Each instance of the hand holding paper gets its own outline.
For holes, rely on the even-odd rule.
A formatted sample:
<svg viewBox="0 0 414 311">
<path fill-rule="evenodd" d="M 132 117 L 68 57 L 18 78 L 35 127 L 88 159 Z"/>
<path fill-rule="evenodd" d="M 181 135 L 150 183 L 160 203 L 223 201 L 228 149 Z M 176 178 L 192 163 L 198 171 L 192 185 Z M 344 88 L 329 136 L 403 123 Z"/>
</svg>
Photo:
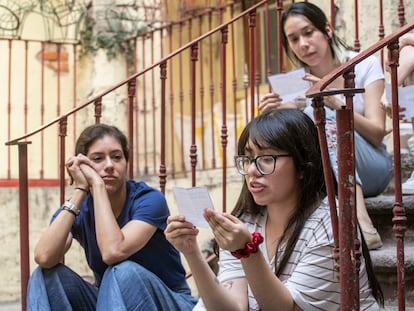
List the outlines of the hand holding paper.
<svg viewBox="0 0 414 311">
<path fill-rule="evenodd" d="M 305 98 L 305 94 L 307 90 L 312 84 L 308 81 L 304 80 L 303 78 L 306 74 L 304 68 L 298 68 L 300 69 L 290 71 L 286 73 L 275 74 L 268 77 L 269 82 L 274 93 L 278 94 L 283 98 L 283 103 L 290 102 L 295 102 L 299 98 Z"/>
<path fill-rule="evenodd" d="M 207 228 L 209 226 L 203 216 L 204 209 L 209 208 L 214 209 L 214 207 L 210 196 L 207 187 L 195 187 L 189 188 L 177 187 L 173 187 L 172 190 L 176 200 L 178 209 L 181 215 L 185 216 L 186 221 L 191 222 L 194 226 L 203 227 Z"/>
</svg>

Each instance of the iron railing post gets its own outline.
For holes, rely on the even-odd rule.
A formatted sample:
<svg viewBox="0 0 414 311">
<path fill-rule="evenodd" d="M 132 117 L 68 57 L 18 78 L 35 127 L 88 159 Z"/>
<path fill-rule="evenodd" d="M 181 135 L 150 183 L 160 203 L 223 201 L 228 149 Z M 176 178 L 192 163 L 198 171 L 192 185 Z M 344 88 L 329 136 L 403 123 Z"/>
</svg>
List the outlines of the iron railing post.
<svg viewBox="0 0 414 311">
<path fill-rule="evenodd" d="M 26 310 L 27 287 L 30 275 L 29 248 L 29 226 L 28 203 L 28 164 L 27 145 L 31 142 L 19 142 L 18 144 L 19 168 L 19 201 L 20 223 L 20 255 L 21 277 L 21 305 L 22 311 Z"/>
</svg>

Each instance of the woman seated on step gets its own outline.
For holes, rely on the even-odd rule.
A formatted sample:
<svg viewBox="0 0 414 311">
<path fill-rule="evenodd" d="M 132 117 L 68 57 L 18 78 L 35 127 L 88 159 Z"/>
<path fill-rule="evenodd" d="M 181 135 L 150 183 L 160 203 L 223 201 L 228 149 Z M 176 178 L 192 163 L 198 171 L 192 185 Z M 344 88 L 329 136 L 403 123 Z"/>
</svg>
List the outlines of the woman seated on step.
<svg viewBox="0 0 414 311">
<path fill-rule="evenodd" d="M 168 240 L 185 256 L 193 275 L 201 300 L 194 310 L 329 310 L 340 310 L 340 285 L 335 267 L 333 235 L 329 208 L 325 196 L 325 187 L 321 156 L 316 128 L 312 120 L 302 111 L 295 109 L 266 110 L 249 123 L 240 135 L 238 143 L 238 154 L 235 158 L 236 167 L 239 173 L 244 176 L 242 189 L 234 209 L 231 214 L 205 209 L 204 216 L 210 226 L 219 249 L 219 270 L 217 278 L 206 262 L 197 242 L 198 229 L 181 215 L 169 217 L 165 233 Z M 368 250 L 364 248 L 359 272 L 360 310 L 379 310 L 383 300 L 382 293 L 372 269 Z"/>
<path fill-rule="evenodd" d="M 397 74 L 398 86 L 401 87 L 411 86 L 414 85 L 414 32 L 410 32 L 400 37 L 399 42 L 399 49 L 400 47 L 399 56 Z M 414 170 L 410 176 L 402 185 L 402 193 L 408 195 L 414 195 Z M 392 117 L 391 112 L 391 103 L 388 102 L 384 93 L 384 108 L 387 112 L 390 117 Z M 407 140 L 408 147 L 411 153 L 414 154 L 414 136 L 412 136 Z M 404 108 L 402 108 L 400 114 L 400 119 L 412 123 L 412 128 L 414 132 L 414 118 L 408 121 L 404 113 Z M 389 68 L 387 65 L 387 71 Z"/>
<path fill-rule="evenodd" d="M 368 214 L 365 204 L 364 197 L 376 196 L 382 193 L 390 182 L 393 172 L 392 160 L 384 142 L 385 130 L 385 114 L 381 107 L 381 98 L 384 91 L 384 74 L 379 60 L 375 57 L 371 56 L 355 66 L 355 88 L 365 88 L 364 94 L 356 94 L 353 98 L 355 135 L 356 195 L 357 217 L 369 249 L 376 249 L 382 246 L 382 241 Z M 313 83 L 318 81 L 331 71 L 338 67 L 357 54 L 345 46 L 335 33 L 322 10 L 310 2 L 297 2 L 288 7 L 284 12 L 281 19 L 282 43 L 286 53 L 295 67 L 304 67 L 308 74 L 303 78 Z M 338 96 L 325 96 L 326 128 L 331 165 L 336 176 L 338 171 L 337 158 L 336 123 L 336 110 L 341 108 L 344 104 L 344 100 Z M 279 94 L 271 93 L 263 96 L 259 106 L 260 111 L 271 109 L 288 107 L 296 107 L 295 103 L 284 103 Z M 344 77 L 339 77 L 328 88 L 344 88 Z M 312 101 L 308 100 L 305 112 L 313 119 L 313 108 L 309 105 Z"/>
<path fill-rule="evenodd" d="M 185 273 L 178 251 L 165 239 L 164 232 L 169 211 L 163 194 L 142 182 L 127 180 L 128 145 L 126 136 L 114 126 L 98 124 L 86 128 L 80 135 L 76 143 L 75 154 L 66 161 L 66 168 L 75 186 L 69 198 L 54 214 L 50 224 L 39 240 L 35 248 L 35 260 L 39 265 L 31 276 L 28 287 L 27 310 L 75 310 L 83 311 L 94 310 L 177 310 L 192 310 L 197 300 L 192 297 L 185 279 Z M 87 261 L 95 276 L 94 286 L 83 279 L 68 267 L 59 262 L 70 247 L 73 239 L 77 240 L 84 249 Z"/>
</svg>

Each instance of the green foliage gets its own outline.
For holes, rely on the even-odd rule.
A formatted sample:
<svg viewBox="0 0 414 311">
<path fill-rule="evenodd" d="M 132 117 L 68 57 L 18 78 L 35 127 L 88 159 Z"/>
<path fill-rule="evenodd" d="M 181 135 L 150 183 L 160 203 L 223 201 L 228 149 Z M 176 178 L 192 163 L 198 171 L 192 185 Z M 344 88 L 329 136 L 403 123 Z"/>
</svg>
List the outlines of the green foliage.
<svg viewBox="0 0 414 311">
<path fill-rule="evenodd" d="M 83 56 L 89 53 L 94 53 L 100 49 L 104 49 L 109 60 L 114 58 L 119 54 L 126 54 L 127 61 L 131 62 L 133 58 L 132 54 L 133 52 L 131 45 L 128 43 L 128 39 L 129 34 L 122 32 L 102 32 L 94 33 L 95 20 L 89 16 L 85 18 L 84 29 L 80 31 L 80 35 L 81 51 L 80 55 Z"/>
</svg>

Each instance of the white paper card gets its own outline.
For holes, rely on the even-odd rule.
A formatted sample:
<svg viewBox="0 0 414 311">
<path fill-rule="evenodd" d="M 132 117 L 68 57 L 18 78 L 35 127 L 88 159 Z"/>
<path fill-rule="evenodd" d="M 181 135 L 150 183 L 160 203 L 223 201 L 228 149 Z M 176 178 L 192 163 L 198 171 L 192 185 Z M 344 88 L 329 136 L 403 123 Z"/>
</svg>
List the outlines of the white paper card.
<svg viewBox="0 0 414 311">
<path fill-rule="evenodd" d="M 306 73 L 303 67 L 298 69 L 293 70 L 286 73 L 282 73 L 269 76 L 268 80 L 274 93 L 278 94 L 282 97 L 283 103 L 291 102 L 295 102 L 295 99 L 300 98 L 305 98 L 305 93 L 311 87 L 311 82 L 302 79 Z"/>
<path fill-rule="evenodd" d="M 205 208 L 209 208 L 214 209 L 214 207 L 210 196 L 207 187 L 193 187 L 189 188 L 179 187 L 173 187 L 172 189 L 177 205 L 180 215 L 185 216 L 186 221 L 191 222 L 194 226 L 201 227 L 208 227 L 208 223 L 203 216 L 203 212 Z"/>
<path fill-rule="evenodd" d="M 405 108 L 405 111 L 401 113 L 406 117 L 404 118 L 408 120 L 414 117 L 414 85 L 411 85 L 403 87 L 398 87 L 398 98 L 399 106 Z M 388 83 L 385 84 L 386 94 L 386 98 L 389 103 L 391 103 L 391 85 Z"/>
</svg>

